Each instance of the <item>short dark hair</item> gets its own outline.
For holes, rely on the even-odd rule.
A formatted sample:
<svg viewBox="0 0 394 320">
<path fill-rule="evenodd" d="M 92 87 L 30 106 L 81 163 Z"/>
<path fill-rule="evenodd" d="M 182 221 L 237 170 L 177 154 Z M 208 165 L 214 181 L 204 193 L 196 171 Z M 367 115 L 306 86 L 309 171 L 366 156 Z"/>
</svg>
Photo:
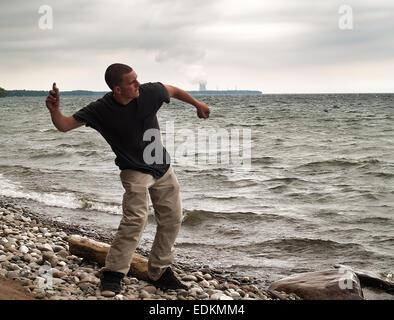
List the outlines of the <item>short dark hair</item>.
<svg viewBox="0 0 394 320">
<path fill-rule="evenodd" d="M 107 69 L 105 73 L 105 80 L 110 89 L 113 90 L 114 86 L 118 85 L 121 83 L 123 74 L 126 74 L 132 72 L 133 70 L 130 66 L 123 64 L 119 63 L 115 63 L 110 65 Z"/>
</svg>

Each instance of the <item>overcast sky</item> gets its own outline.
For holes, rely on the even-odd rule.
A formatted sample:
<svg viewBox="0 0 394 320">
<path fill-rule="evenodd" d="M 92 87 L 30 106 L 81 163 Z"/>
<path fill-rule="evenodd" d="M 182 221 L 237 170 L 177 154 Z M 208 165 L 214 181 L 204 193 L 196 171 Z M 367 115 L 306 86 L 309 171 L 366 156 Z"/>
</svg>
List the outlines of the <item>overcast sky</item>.
<svg viewBox="0 0 394 320">
<path fill-rule="evenodd" d="M 188 90 L 198 90 L 198 81 L 206 81 L 210 90 L 243 89 L 260 90 L 264 93 L 386 92 L 394 92 L 394 0 L 365 1 L 361 0 L 342 1 L 330 0 L 192 0 L 70 0 L 64 1 L 38 0 L 0 0 L 0 88 L 47 90 L 54 80 L 62 90 L 81 89 L 107 91 L 103 75 L 107 66 L 115 62 L 129 64 L 137 73 L 141 82 L 158 81 Z M 41 5 L 49 5 L 53 11 L 53 29 L 43 29 L 39 25 L 48 12 L 38 13 Z M 348 5 L 353 10 L 339 11 L 342 5 Z M 349 18 L 352 12 L 352 29 Z"/>
</svg>

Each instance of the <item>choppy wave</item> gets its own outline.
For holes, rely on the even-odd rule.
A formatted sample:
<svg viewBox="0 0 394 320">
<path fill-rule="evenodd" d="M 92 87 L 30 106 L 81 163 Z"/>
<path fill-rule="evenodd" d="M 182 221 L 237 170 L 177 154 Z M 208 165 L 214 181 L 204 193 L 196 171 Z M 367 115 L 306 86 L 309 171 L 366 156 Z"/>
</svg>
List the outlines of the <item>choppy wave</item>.
<svg viewBox="0 0 394 320">
<path fill-rule="evenodd" d="M 81 150 L 71 149 L 71 148 L 68 150 L 48 151 L 30 152 L 30 154 L 29 158 L 32 159 L 41 159 L 56 158 L 60 158 L 69 157 L 73 155 L 76 155 L 84 157 L 100 156 L 103 153 L 93 150 Z"/>
<path fill-rule="evenodd" d="M 394 173 L 380 172 L 367 172 L 363 174 L 370 175 L 380 178 L 389 179 L 390 179 L 394 178 Z"/>
<path fill-rule="evenodd" d="M 234 223 L 236 221 L 248 221 L 248 223 L 258 222 L 256 221 L 265 222 L 283 221 L 292 222 L 299 222 L 302 220 L 292 217 L 273 214 L 264 213 L 264 214 L 249 211 L 241 212 L 235 212 L 237 211 L 229 212 L 218 211 L 196 210 L 190 210 L 184 209 L 184 215 L 183 224 L 192 226 L 201 224 L 201 222 L 206 221 L 213 221 L 217 222 L 221 219 L 230 220 Z"/>
<path fill-rule="evenodd" d="M 267 156 L 263 156 L 265 157 L 253 158 L 252 157 L 252 162 L 251 160 L 252 165 L 256 165 L 263 164 L 263 165 L 268 164 L 272 164 L 278 161 L 276 158 Z"/>
<path fill-rule="evenodd" d="M 374 256 L 375 254 L 367 249 L 363 245 L 352 242 L 342 242 L 326 239 L 299 238 L 289 237 L 290 238 L 277 239 L 241 244 L 240 241 L 230 241 L 222 245 L 219 249 L 227 251 L 235 248 L 245 254 L 249 257 L 269 259 L 276 259 L 281 256 L 293 257 L 297 256 L 301 259 L 305 259 L 312 256 L 315 260 L 319 257 L 326 257 L 337 253 L 341 255 L 348 255 L 348 257 L 356 257 L 361 255 L 366 256 Z M 196 242 L 186 241 L 180 241 L 176 243 L 178 247 L 192 249 L 198 247 L 202 247 L 207 249 L 211 248 L 215 248 L 215 243 L 211 241 L 200 241 Z"/>
<path fill-rule="evenodd" d="M 366 223 L 375 224 L 393 224 L 393 221 L 391 217 L 366 217 L 364 218 L 355 220 L 358 222 L 356 223 L 362 223 L 362 224 Z"/>
<path fill-rule="evenodd" d="M 121 208 L 120 204 L 100 202 L 89 199 L 71 192 L 58 192 L 54 191 L 50 192 L 39 192 L 30 190 L 26 190 L 23 186 L 10 181 L 0 174 L 0 195 L 6 197 L 33 200 L 49 206 L 60 207 L 71 209 L 78 209 L 93 210 L 110 213 L 111 214 L 121 214 Z"/>
<path fill-rule="evenodd" d="M 289 238 L 279 239 L 275 239 L 259 242 L 253 243 L 249 245 L 252 251 L 254 251 L 258 248 L 267 252 L 275 251 L 285 253 L 299 253 L 310 254 L 317 253 L 315 254 L 323 253 L 327 250 L 336 250 L 343 251 L 341 250 L 352 251 L 365 251 L 365 249 L 362 245 L 355 243 L 341 243 L 333 240 L 325 239 L 299 238 L 293 238 Z"/>
<path fill-rule="evenodd" d="M 356 162 L 344 159 L 332 159 L 330 160 L 326 160 L 310 162 L 296 167 L 296 168 L 319 169 L 321 168 L 326 169 L 332 167 L 343 167 L 345 168 L 357 166 L 360 164 Z"/>
<path fill-rule="evenodd" d="M 306 180 L 294 177 L 284 177 L 280 178 L 273 178 L 262 181 L 265 182 L 277 182 L 286 184 L 297 183 L 314 183 L 316 182 L 311 182 Z"/>
</svg>

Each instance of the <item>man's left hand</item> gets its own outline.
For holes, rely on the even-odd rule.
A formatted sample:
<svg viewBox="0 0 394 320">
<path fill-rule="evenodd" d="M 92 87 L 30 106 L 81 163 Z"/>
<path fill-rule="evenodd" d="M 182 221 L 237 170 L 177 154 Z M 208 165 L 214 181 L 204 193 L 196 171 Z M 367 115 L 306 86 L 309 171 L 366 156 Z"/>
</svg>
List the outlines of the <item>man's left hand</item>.
<svg viewBox="0 0 394 320">
<path fill-rule="evenodd" d="M 197 114 L 199 118 L 203 118 L 205 119 L 209 117 L 210 111 L 210 110 L 207 104 L 203 102 L 199 101 L 198 102 L 195 106 L 197 110 Z"/>
</svg>

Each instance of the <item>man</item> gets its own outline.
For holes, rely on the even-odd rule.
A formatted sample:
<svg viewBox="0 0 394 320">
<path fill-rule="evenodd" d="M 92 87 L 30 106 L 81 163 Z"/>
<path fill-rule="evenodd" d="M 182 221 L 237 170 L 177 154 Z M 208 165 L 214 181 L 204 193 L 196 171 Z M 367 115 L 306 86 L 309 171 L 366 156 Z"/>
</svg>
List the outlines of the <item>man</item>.
<svg viewBox="0 0 394 320">
<path fill-rule="evenodd" d="M 159 83 L 140 84 L 135 71 L 127 65 L 117 63 L 109 66 L 105 74 L 105 80 L 111 91 L 103 97 L 83 108 L 71 116 L 64 116 L 60 110 L 58 90 L 51 90 L 46 100 L 46 105 L 50 112 L 53 124 L 59 131 L 66 132 L 84 125 L 91 127 L 98 131 L 110 145 L 116 156 L 115 162 L 121 171 L 120 176 L 125 191 L 122 204 L 123 216 L 107 257 L 100 284 L 101 295 L 113 296 L 121 292 L 121 279 L 128 273 L 132 258 L 146 224 L 148 213 L 148 192 L 154 208 L 157 225 L 157 230 L 148 261 L 148 275 L 150 283 L 162 289 L 188 288 L 178 280 L 170 268 L 173 258 L 173 246 L 182 222 L 182 212 L 178 181 L 169 162 L 169 156 L 159 139 L 155 142 L 154 161 L 145 161 L 144 151 L 151 141 L 144 141 L 144 133 L 148 130 L 159 130 L 156 114 L 163 102 L 169 103 L 171 97 L 195 105 L 199 118 L 208 118 L 210 111 L 208 105 L 195 99 L 186 92 L 176 87 Z"/>
</svg>

